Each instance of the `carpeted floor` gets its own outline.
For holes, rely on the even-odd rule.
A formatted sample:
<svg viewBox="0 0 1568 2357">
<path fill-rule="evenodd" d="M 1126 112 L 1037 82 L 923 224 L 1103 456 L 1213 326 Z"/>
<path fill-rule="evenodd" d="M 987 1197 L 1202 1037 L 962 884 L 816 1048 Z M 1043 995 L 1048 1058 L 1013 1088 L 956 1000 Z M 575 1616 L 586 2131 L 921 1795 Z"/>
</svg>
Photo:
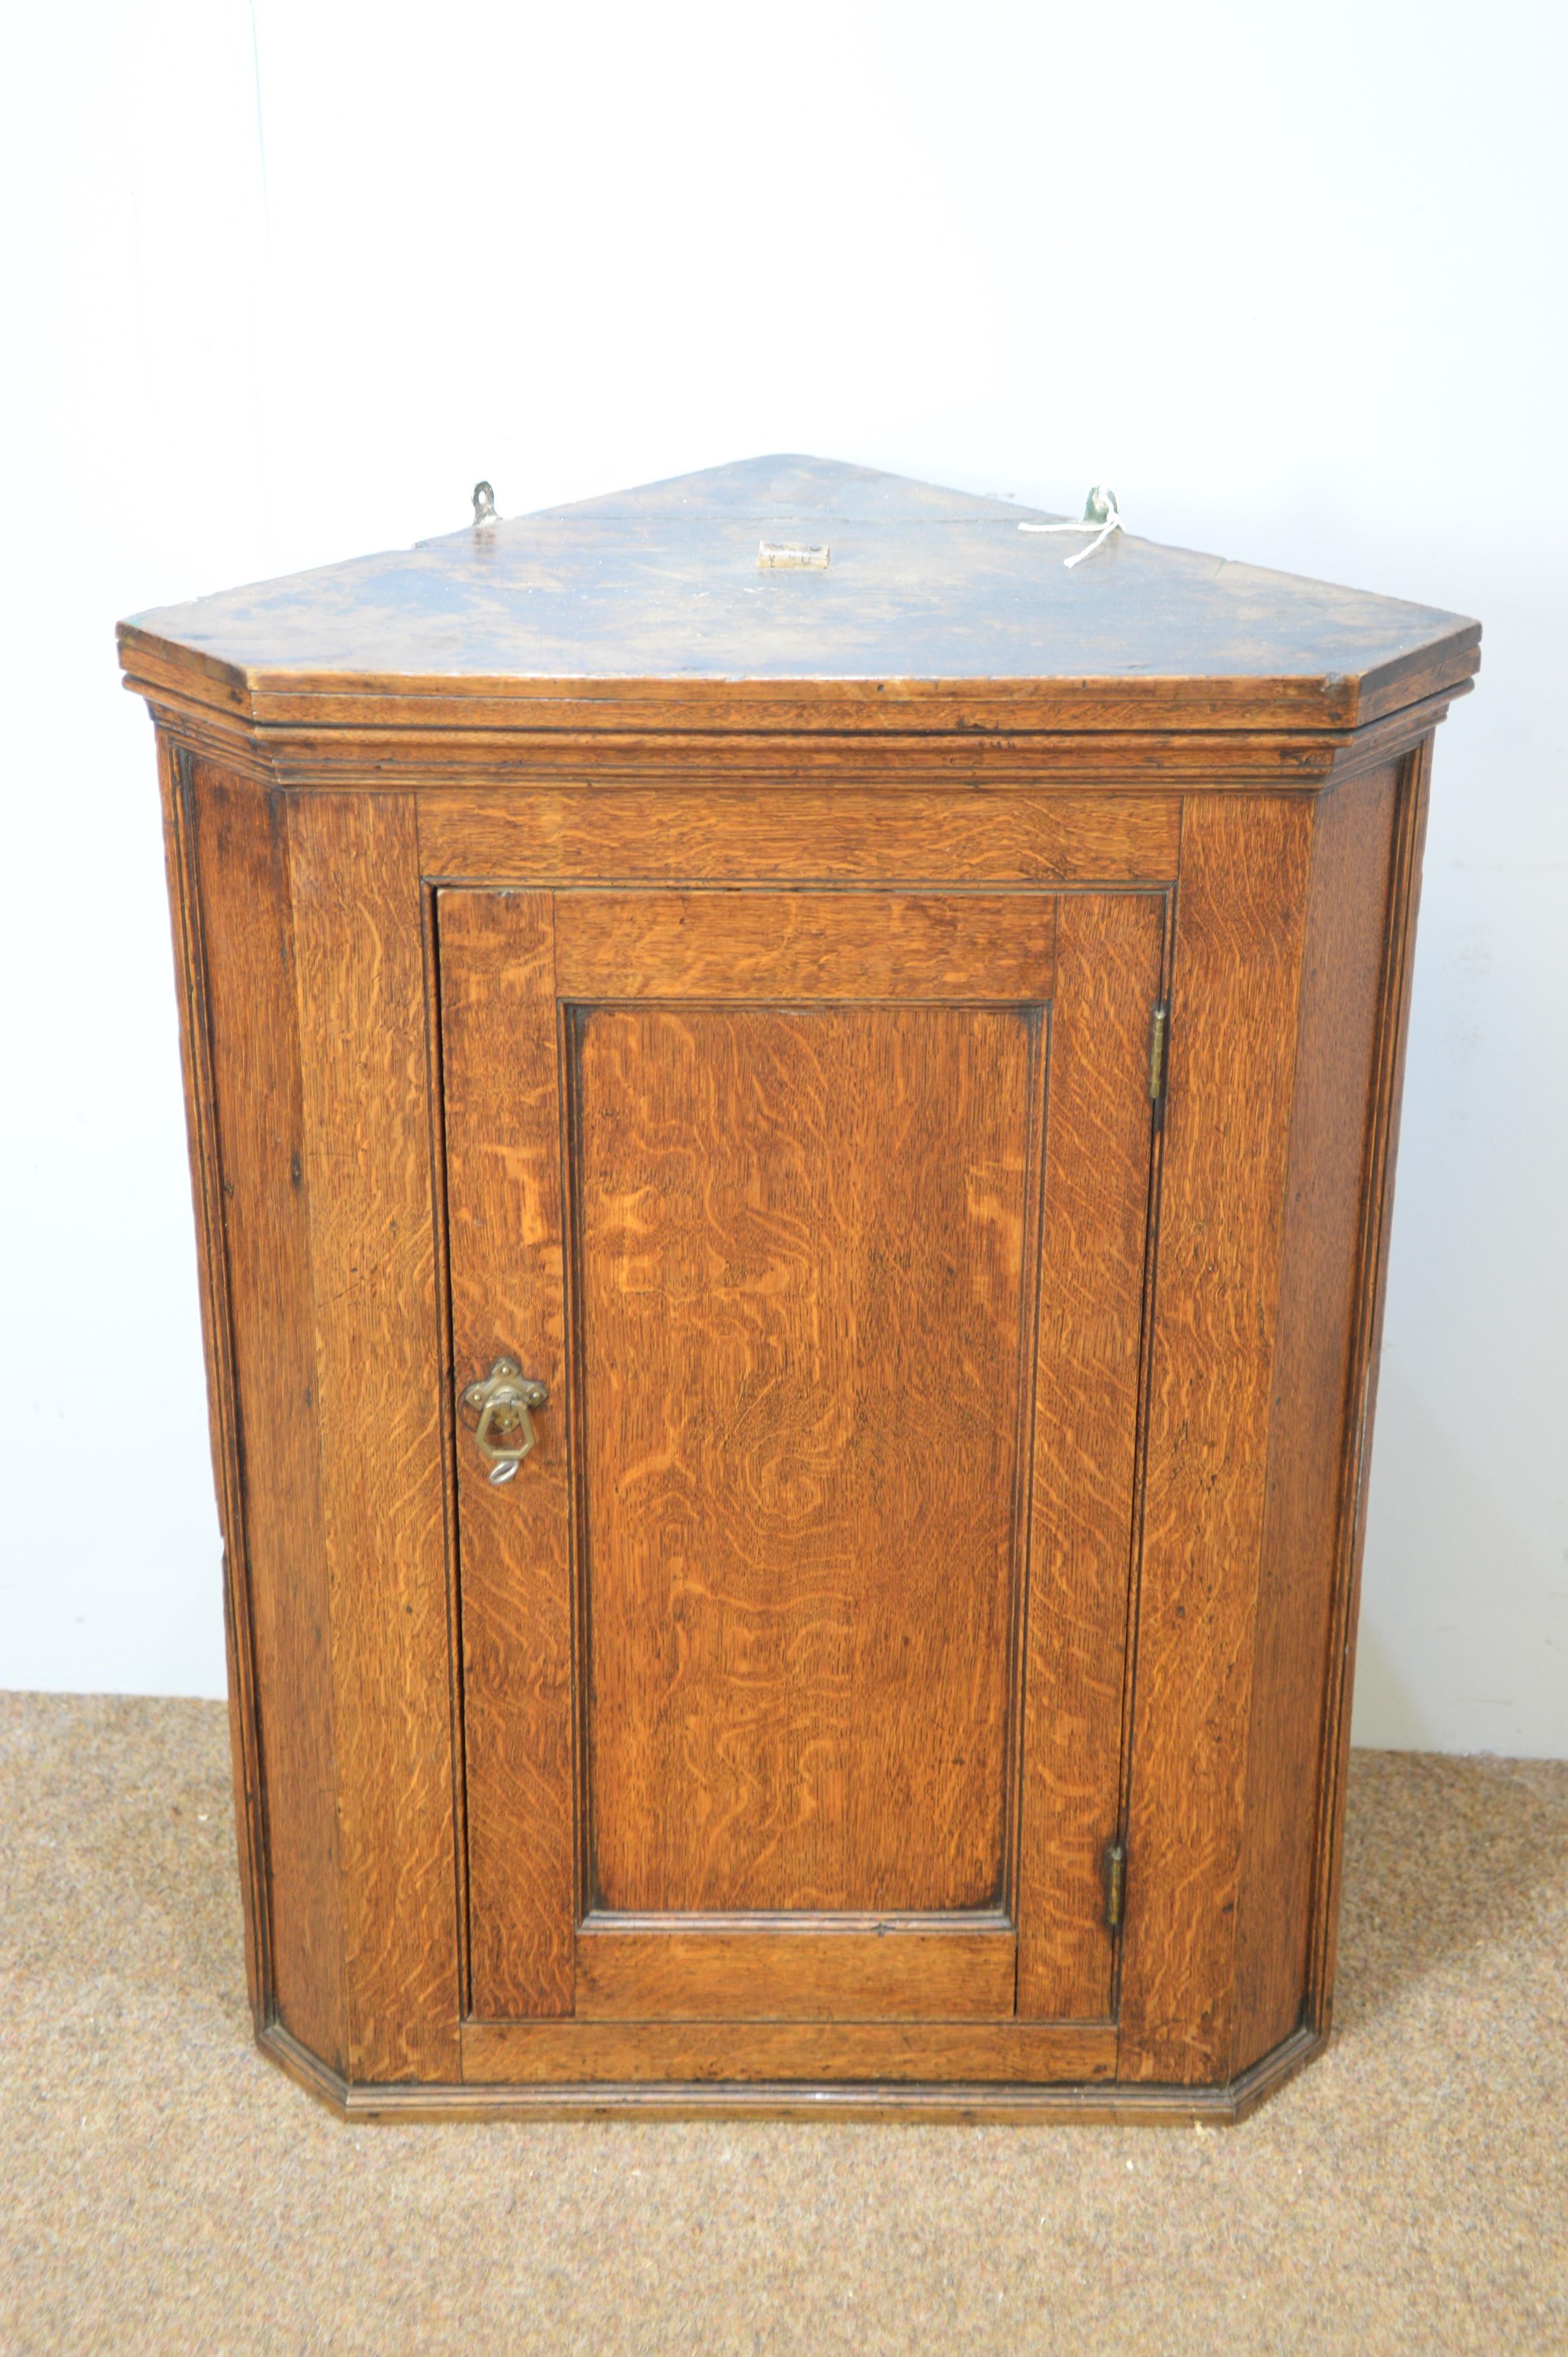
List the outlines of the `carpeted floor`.
<svg viewBox="0 0 1568 2357">
<path fill-rule="evenodd" d="M 965 2128 L 774 2124 L 344 2127 L 253 2052 L 244 2007 L 223 1711 L 205 1703 L 0 1695 L 0 2351 L 141 2357 L 488 2352 L 1067 2352 L 1077 2357 L 1292 2352 L 1568 2352 L 1568 1764 L 1358 1754 L 1352 1784 L 1337 2027 L 1330 2051 L 1239 2129 Z"/>
</svg>

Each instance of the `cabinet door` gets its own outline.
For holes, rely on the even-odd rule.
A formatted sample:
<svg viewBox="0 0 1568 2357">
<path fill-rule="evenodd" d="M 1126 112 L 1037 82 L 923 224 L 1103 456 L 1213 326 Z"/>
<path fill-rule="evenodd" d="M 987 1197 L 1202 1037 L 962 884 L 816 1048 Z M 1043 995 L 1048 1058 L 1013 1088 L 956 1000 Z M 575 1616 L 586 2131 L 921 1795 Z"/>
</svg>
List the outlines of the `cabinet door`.
<svg viewBox="0 0 1568 2357">
<path fill-rule="evenodd" d="M 516 1475 L 483 1457 L 468 1410 L 456 1426 L 471 2008 L 479 2019 L 989 2021 L 1105 2018 L 1114 1992 L 1102 1858 L 1117 1835 L 1152 1127 L 1148 1070 L 1165 908 L 1158 893 L 734 888 L 442 891 L 438 909 L 454 1372 L 459 1392 L 505 1358 L 549 1393 Z"/>
</svg>

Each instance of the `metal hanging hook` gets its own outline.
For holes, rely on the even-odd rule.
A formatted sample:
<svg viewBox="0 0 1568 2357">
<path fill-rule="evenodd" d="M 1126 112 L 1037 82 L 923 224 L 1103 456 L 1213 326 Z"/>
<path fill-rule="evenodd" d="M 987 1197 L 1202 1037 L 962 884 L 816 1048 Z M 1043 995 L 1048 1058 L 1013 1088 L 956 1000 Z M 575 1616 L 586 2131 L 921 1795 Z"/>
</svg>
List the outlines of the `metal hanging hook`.
<svg viewBox="0 0 1568 2357">
<path fill-rule="evenodd" d="M 1074 569 L 1106 544 L 1112 534 L 1124 529 L 1115 492 L 1107 486 L 1096 484 L 1089 492 L 1081 522 L 1020 522 L 1017 529 L 1026 533 L 1093 533 L 1095 536 L 1088 545 L 1064 560 L 1064 569 Z"/>
</svg>

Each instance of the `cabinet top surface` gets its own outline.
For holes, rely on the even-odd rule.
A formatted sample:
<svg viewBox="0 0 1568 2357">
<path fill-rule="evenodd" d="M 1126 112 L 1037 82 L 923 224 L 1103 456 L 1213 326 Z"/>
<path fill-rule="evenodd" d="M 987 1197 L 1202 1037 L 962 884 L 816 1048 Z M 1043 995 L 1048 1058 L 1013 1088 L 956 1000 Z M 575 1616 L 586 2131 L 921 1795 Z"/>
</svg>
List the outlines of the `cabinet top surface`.
<svg viewBox="0 0 1568 2357">
<path fill-rule="evenodd" d="M 779 456 L 744 461 L 142 614 L 120 630 L 132 685 L 178 674 L 195 696 L 268 717 L 265 689 L 287 685 L 306 701 L 338 692 L 395 696 L 415 680 L 455 700 L 480 693 L 526 703 L 567 684 L 609 707 L 627 684 L 765 696 L 784 687 L 907 700 L 969 683 L 1026 683 L 1041 691 L 1047 721 L 1052 686 L 1104 687 L 1107 705 L 1133 705 L 1138 725 L 1262 726 L 1345 726 L 1462 683 L 1477 665 L 1478 625 L 1437 609 L 1159 544 L 1121 531 L 1071 570 L 1063 562 L 1093 536 L 1020 532 L 1020 523 L 1056 521 L 1039 511 L 813 457 Z M 763 562 L 763 544 L 819 551 L 816 562 Z"/>
</svg>

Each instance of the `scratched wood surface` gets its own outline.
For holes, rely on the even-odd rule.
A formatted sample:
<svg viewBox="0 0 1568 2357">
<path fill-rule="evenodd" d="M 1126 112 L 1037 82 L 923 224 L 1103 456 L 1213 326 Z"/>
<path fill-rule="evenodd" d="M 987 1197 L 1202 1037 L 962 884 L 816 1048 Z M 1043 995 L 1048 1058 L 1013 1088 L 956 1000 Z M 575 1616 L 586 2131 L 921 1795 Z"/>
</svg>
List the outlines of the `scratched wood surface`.
<svg viewBox="0 0 1568 2357">
<path fill-rule="evenodd" d="M 435 1263 L 426 1029 L 413 811 L 404 798 L 318 796 L 295 802 L 287 813 L 295 982 L 301 1050 L 304 1185 L 309 1190 L 317 1423 L 331 1624 L 334 1720 L 351 2072 L 363 2080 L 450 2076 L 457 2067 L 456 1893 L 439 1387 L 439 1311 Z"/>
<path fill-rule="evenodd" d="M 1237 2019 L 1232 2073 L 1278 2044 L 1303 2018 L 1306 1993 L 1316 1817 L 1302 1798 L 1320 1786 L 1330 1624 L 1338 1560 L 1350 1366 L 1357 1318 L 1356 1282 L 1374 1109 L 1373 1077 L 1383 990 L 1397 772 L 1391 766 L 1333 791 L 1316 808 L 1302 982 L 1296 1092 L 1286 1193 L 1268 1496 L 1261 1563 L 1237 1928 Z"/>
<path fill-rule="evenodd" d="M 272 717 L 297 716 L 316 703 L 343 722 L 414 693 L 422 721 L 476 694 L 535 715 L 701 712 L 712 725 L 884 727 L 919 709 L 937 726 L 977 679 L 1022 726 L 1063 726 L 1053 683 L 1063 683 L 1075 712 L 1134 709 L 1144 725 L 1258 726 L 1290 717 L 1320 726 L 1348 724 L 1473 669 L 1477 626 L 1441 611 L 1151 543 L 1124 531 L 1071 572 L 1059 537 L 1019 531 L 1041 512 L 824 459 L 785 456 L 754 459 L 140 616 L 122 630 L 125 661 L 174 663 L 191 693 L 243 711 L 272 689 Z M 826 572 L 758 570 L 759 539 L 828 542 L 832 558 Z"/>
<path fill-rule="evenodd" d="M 1120 1834 L 1123 1716 L 1154 1108 L 1148 1087 L 1151 1017 L 1160 993 L 1166 900 L 1155 895 L 1064 895 L 1058 905 L 1057 988 L 1052 1010 L 1036 1386 L 1019 1900 L 1018 2012 L 1024 2017 L 1090 2018 L 1114 2011 L 1114 1945 L 1105 1912 L 1104 1851 Z"/>
<path fill-rule="evenodd" d="M 1004 1861 L 1027 1162 L 1041 1033 L 1037 1008 L 706 1006 L 585 1010 L 574 1028 L 595 1903 L 630 1910 L 944 1910 L 997 1903 Z"/>
<path fill-rule="evenodd" d="M 1122 2076 L 1183 2083 L 1227 2077 L 1235 2023 L 1235 1937 L 1260 1559 L 1266 1504 L 1286 1170 L 1294 1090 L 1297 1012 L 1312 823 L 1310 802 L 1193 796 L 1186 802 L 1177 907 L 1148 1439 L 1129 1827 L 1128 1908 L 1122 1975 Z"/>
<path fill-rule="evenodd" d="M 443 891 L 438 901 L 453 1361 L 458 1386 L 482 1376 L 505 1354 L 550 1388 L 549 1405 L 534 1416 L 538 1444 L 517 1478 L 496 1488 L 466 1430 L 457 1441 L 464 1659 L 471 2006 L 480 2015 L 569 2015 L 574 2002 L 573 1942 L 576 1893 L 570 1493 L 559 1068 L 552 900 L 546 893 Z"/>
<path fill-rule="evenodd" d="M 238 1436 L 247 1476 L 243 1507 L 226 1536 L 246 1563 L 266 1801 L 271 1996 L 285 2027 L 325 2059 L 346 2059 L 343 1915 L 337 1821 L 329 1617 L 316 1403 L 310 1208 L 306 1183 L 298 1044 L 293 991 L 289 877 L 283 810 L 276 796 L 198 766 L 188 784 L 218 1138 L 218 1181 L 232 1324 Z"/>
<path fill-rule="evenodd" d="M 588 2021 L 466 2024 L 463 2032 L 463 2077 L 471 2083 L 793 2082 L 802 2083 L 956 2082 L 1053 2083 L 1110 2081 L 1116 2075 L 1116 2032 L 1108 2025 L 957 2022 L 929 2020 L 871 2023 Z"/>
</svg>

